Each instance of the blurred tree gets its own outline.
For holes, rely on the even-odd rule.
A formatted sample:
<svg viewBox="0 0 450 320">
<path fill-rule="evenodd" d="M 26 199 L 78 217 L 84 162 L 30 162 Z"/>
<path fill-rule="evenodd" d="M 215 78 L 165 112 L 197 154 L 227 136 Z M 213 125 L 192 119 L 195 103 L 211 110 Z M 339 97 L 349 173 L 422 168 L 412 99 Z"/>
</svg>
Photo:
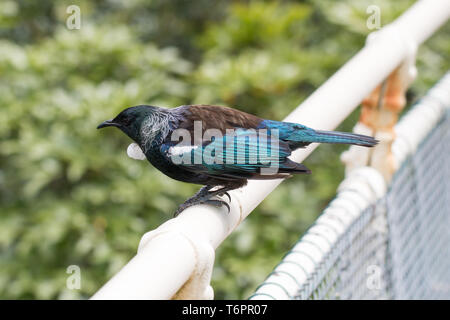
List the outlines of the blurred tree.
<svg viewBox="0 0 450 320">
<path fill-rule="evenodd" d="M 134 255 L 141 235 L 168 219 L 178 204 L 194 192 L 198 187 L 169 180 L 147 163 L 130 160 L 124 151 L 130 140 L 115 130 L 100 132 L 94 129 L 98 123 L 117 114 L 123 107 L 144 103 L 169 107 L 190 103 L 214 103 L 233 106 L 266 118 L 281 119 L 362 47 L 367 34 L 365 9 L 369 3 L 381 6 L 383 25 L 393 20 L 411 4 L 412 0 L 393 1 L 381 0 L 360 2 L 323 0 L 315 1 L 161 1 L 157 0 L 47 1 L 5 0 L 0 3 L 0 249 L 0 298 L 57 298 L 64 299 L 89 297 Z M 321 146 L 306 162 L 314 175 L 291 178 L 274 191 L 218 250 L 213 282 L 217 298 L 246 298 L 265 277 L 332 198 L 344 173 L 338 156 L 345 146 Z M 450 42 L 442 30 L 420 49 L 418 60 L 419 76 L 412 89 L 418 97 L 449 68 Z M 67 5 L 76 4 L 81 7 L 82 25 L 80 30 L 66 30 Z M 81 266 L 81 290 L 66 289 L 67 269 L 69 265 Z M 351 130 L 357 116 L 357 111 L 341 125 L 341 130 Z"/>
</svg>

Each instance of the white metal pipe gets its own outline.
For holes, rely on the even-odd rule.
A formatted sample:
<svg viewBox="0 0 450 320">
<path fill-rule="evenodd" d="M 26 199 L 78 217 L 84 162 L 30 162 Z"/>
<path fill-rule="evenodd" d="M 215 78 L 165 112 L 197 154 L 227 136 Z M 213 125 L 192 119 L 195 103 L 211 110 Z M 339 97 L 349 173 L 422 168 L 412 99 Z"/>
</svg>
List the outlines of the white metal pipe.
<svg viewBox="0 0 450 320">
<path fill-rule="evenodd" d="M 239 224 L 283 180 L 249 181 L 248 185 L 240 189 L 230 192 L 232 198 L 230 214 L 227 214 L 225 209 L 202 205 L 188 208 L 178 218 L 169 220 L 150 234 L 162 233 L 146 242 L 145 235 L 141 243 L 139 253 L 92 298 L 97 299 L 126 299 L 130 298 L 149 299 L 167 299 L 180 289 L 189 277 L 198 272 L 198 257 L 200 244 L 216 248 Z M 377 32 L 376 37 L 338 71 L 284 120 L 301 123 L 317 129 L 332 130 L 342 122 L 377 85 L 385 78 L 427 38 L 437 29 L 448 20 L 450 13 L 450 0 L 420 0 L 392 24 Z M 300 163 L 318 146 L 314 145 L 294 152 L 291 158 Z"/>
<path fill-rule="evenodd" d="M 196 265 L 196 256 L 192 246 L 186 242 L 184 238 L 178 234 L 172 233 L 166 233 L 159 236 L 154 239 L 142 250 L 122 269 L 94 295 L 93 299 L 170 299 L 189 278 Z"/>
</svg>

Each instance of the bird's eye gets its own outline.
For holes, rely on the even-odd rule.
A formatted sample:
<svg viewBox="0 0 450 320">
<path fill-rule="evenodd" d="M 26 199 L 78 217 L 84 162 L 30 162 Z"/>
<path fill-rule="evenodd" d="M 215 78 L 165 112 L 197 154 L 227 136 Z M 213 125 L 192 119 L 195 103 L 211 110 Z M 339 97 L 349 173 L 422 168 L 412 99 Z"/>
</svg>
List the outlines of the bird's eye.
<svg viewBox="0 0 450 320">
<path fill-rule="evenodd" d="M 126 126 L 127 124 L 128 126 L 131 122 L 131 118 L 129 117 L 121 117 L 120 119 L 120 123 Z"/>
</svg>

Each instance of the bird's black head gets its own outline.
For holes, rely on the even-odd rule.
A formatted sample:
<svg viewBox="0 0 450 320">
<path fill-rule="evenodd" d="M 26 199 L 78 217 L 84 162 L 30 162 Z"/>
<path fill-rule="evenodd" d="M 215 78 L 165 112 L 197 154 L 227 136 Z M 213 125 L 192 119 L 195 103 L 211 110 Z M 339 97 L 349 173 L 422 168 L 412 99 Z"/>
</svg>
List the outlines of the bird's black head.
<svg viewBox="0 0 450 320">
<path fill-rule="evenodd" d="M 121 130 L 130 137 L 130 138 L 139 143 L 140 141 L 140 135 L 142 123 L 151 115 L 156 112 L 160 112 L 161 108 L 156 107 L 152 106 L 142 105 L 126 108 L 113 119 L 102 122 L 97 128 L 98 129 L 111 126 L 119 128 Z"/>
</svg>

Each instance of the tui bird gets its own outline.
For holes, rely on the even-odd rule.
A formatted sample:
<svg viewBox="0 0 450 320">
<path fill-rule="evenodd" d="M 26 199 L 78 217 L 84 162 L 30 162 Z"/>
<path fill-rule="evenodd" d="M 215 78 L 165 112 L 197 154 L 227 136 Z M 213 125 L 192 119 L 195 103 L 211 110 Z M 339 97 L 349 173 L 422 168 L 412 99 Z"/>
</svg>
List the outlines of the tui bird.
<svg viewBox="0 0 450 320">
<path fill-rule="evenodd" d="M 227 195 L 231 199 L 227 191 L 239 188 L 247 184 L 247 179 L 276 179 L 289 177 L 293 174 L 311 173 L 309 169 L 303 165 L 292 161 L 288 158 L 293 150 L 304 147 L 314 142 L 322 143 L 345 144 L 373 147 L 378 141 L 368 136 L 342 132 L 314 130 L 301 124 L 268 120 L 232 108 L 209 105 L 185 105 L 170 109 L 145 105 L 138 105 L 124 110 L 113 119 L 104 121 L 96 129 L 112 126 L 119 128 L 134 141 L 150 163 L 164 174 L 176 180 L 203 185 L 199 192 L 178 207 L 175 216 L 188 207 L 202 203 L 207 203 L 217 206 L 225 205 L 230 209 L 225 201 L 211 199 L 215 196 Z"/>
</svg>

